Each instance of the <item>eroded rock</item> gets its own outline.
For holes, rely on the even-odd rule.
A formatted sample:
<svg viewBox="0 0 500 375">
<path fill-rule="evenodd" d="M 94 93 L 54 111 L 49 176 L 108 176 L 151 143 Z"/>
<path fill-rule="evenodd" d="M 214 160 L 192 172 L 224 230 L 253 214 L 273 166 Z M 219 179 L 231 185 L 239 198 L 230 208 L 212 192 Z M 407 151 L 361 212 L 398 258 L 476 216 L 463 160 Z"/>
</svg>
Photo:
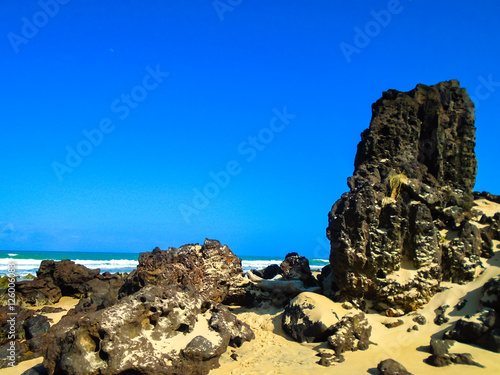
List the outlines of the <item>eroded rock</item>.
<svg viewBox="0 0 500 375">
<path fill-rule="evenodd" d="M 339 290 L 338 300 L 371 299 L 377 304 L 403 309 L 407 313 L 424 305 L 439 290 L 442 279 L 460 282 L 472 281 L 482 267 L 480 256 L 487 255 L 491 247 L 481 230 L 472 223 L 473 189 L 478 165 L 474 150 L 475 145 L 474 106 L 465 89 L 459 87 L 459 83 L 453 80 L 432 86 L 420 85 L 407 93 L 389 89 L 373 106 L 373 114 L 369 129 L 363 132 L 356 156 L 354 175 L 348 179 L 349 190 L 333 206 L 330 213 L 327 234 L 331 244 L 330 262 L 332 266 L 334 290 Z M 458 234 L 448 239 L 443 232 L 452 232 Z"/>
</svg>

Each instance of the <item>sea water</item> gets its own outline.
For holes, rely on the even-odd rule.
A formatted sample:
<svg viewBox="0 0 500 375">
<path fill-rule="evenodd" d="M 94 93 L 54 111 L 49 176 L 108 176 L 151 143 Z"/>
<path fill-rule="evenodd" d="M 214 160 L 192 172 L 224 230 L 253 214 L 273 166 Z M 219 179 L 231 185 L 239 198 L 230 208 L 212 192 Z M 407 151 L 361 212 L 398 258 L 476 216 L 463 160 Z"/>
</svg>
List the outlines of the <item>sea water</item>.
<svg viewBox="0 0 500 375">
<path fill-rule="evenodd" d="M 22 251 L 0 250 L 0 277 L 7 274 L 9 264 L 15 263 L 16 275 L 23 277 L 30 274 L 35 276 L 41 262 L 46 259 L 59 260 L 68 259 L 92 269 L 98 268 L 103 272 L 130 272 L 136 268 L 138 264 L 139 253 L 101 252 L 68 252 L 46 251 Z M 262 269 L 271 264 L 279 264 L 284 260 L 284 256 L 239 256 L 242 260 L 242 267 L 244 272 L 253 269 Z M 309 259 L 311 271 L 320 271 L 323 267 L 329 263 L 326 259 Z"/>
</svg>

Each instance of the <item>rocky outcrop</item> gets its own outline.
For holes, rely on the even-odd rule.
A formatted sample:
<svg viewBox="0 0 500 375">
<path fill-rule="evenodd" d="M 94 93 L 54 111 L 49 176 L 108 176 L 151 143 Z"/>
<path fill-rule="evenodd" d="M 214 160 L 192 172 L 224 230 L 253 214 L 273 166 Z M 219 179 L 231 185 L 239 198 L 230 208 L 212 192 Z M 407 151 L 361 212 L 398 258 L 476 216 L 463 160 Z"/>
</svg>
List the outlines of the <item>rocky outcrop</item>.
<svg viewBox="0 0 500 375">
<path fill-rule="evenodd" d="M 442 280 L 464 282 L 472 280 L 481 266 L 480 255 L 489 256 L 491 248 L 485 241 L 483 234 L 472 222 L 473 191 L 477 167 L 474 149 L 475 145 L 474 106 L 466 92 L 457 81 L 448 81 L 432 86 L 419 85 L 409 93 L 389 89 L 373 106 L 370 127 L 362 133 L 356 157 L 354 175 L 347 180 L 351 191 L 342 195 L 330 210 L 327 234 L 331 244 L 330 262 L 332 266 L 334 290 L 338 290 L 336 298 L 341 300 L 372 299 L 381 306 L 400 307 L 406 312 L 413 311 L 423 305 L 438 291 Z"/>
<path fill-rule="evenodd" d="M 52 283 L 60 288 L 63 296 L 67 296 L 82 297 L 85 293 L 85 283 L 97 277 L 100 273 L 99 269 L 92 270 L 82 265 L 77 264 L 69 259 L 59 261 L 49 260 L 43 260 L 37 272 L 37 279 L 41 279 L 47 282 Z"/>
<path fill-rule="evenodd" d="M 52 283 L 41 279 L 37 279 L 33 281 L 28 281 L 30 280 L 16 282 L 14 287 L 16 299 L 16 304 L 23 307 L 28 306 L 40 306 L 57 303 L 62 296 L 61 289 Z M 7 306 L 9 298 L 8 289 L 6 289 L 0 297 L 0 306 Z"/>
<path fill-rule="evenodd" d="M 64 330 L 60 329 L 53 333 L 53 345 L 48 345 L 45 354 L 44 365 L 49 373 L 68 374 L 156 374 L 206 374 L 218 365 L 219 356 L 230 346 L 238 347 L 245 341 L 253 339 L 254 335 L 249 326 L 239 320 L 225 307 L 218 303 L 224 299 L 235 276 L 241 272 L 241 262 L 227 246 L 223 246 L 217 241 L 208 240 L 202 245 L 188 245 L 163 251 L 157 248 L 153 252 L 140 254 L 138 269 L 129 275 L 121 288 L 120 299 L 110 306 L 102 304 L 100 309 L 88 308 L 75 309 L 72 317 L 67 317 L 70 327 Z"/>
<path fill-rule="evenodd" d="M 206 300 L 221 302 L 226 298 L 231 284 L 237 276 L 242 275 L 241 261 L 226 245 L 222 246 L 218 241 L 207 239 L 203 245 L 195 244 L 184 245 L 179 248 L 169 248 L 166 252 L 156 248 L 151 252 L 141 253 L 139 257 L 139 263 L 136 269 L 129 274 L 121 290 L 120 296 L 131 295 L 146 285 L 157 285 L 161 284 L 172 285 L 192 285 Z"/>
</svg>

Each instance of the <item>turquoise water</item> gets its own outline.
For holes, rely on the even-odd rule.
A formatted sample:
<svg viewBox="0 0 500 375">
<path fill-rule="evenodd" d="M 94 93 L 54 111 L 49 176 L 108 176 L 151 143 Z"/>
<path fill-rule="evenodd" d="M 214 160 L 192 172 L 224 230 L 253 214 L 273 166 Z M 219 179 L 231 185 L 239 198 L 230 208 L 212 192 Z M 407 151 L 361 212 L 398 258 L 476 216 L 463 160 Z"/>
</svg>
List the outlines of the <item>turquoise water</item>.
<svg viewBox="0 0 500 375">
<path fill-rule="evenodd" d="M 6 275 L 9 264 L 14 263 L 16 270 L 16 275 L 21 276 L 25 276 L 29 274 L 35 275 L 42 260 L 47 259 L 59 260 L 66 259 L 70 259 L 91 269 L 99 268 L 103 272 L 130 272 L 137 267 L 138 261 L 139 253 L 85 252 L 65 252 L 43 251 L 20 251 L 0 250 L 0 276 Z M 247 271 L 251 269 L 261 269 L 273 263 L 280 264 L 285 256 L 241 256 L 243 270 Z M 311 269 L 316 272 L 329 263 L 328 260 L 320 259 L 309 259 Z"/>
</svg>

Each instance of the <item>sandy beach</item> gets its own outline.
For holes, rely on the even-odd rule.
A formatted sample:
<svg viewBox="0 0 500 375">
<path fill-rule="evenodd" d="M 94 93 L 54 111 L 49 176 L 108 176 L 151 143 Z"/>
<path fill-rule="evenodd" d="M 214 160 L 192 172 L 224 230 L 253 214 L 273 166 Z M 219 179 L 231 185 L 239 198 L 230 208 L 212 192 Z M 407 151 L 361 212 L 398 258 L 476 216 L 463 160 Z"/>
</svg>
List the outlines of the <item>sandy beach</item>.
<svg viewBox="0 0 500 375">
<path fill-rule="evenodd" d="M 477 312 L 482 285 L 492 277 L 500 274 L 500 242 L 495 241 L 496 254 L 492 259 L 482 259 L 487 268 L 475 281 L 465 285 L 442 283 L 448 289 L 434 296 L 430 303 L 416 311 L 427 319 L 427 324 L 419 327 L 419 331 L 407 332 L 407 329 L 416 325 L 412 320 L 414 315 L 409 314 L 400 318 L 391 318 L 375 313 L 367 314 L 368 319 L 373 328 L 371 339 L 376 345 L 371 345 L 367 351 L 360 351 L 344 354 L 346 362 L 328 368 L 319 365 L 316 354 L 321 351 L 331 352 L 326 343 L 300 344 L 288 337 L 281 328 L 282 310 L 272 309 L 257 311 L 239 308 L 233 311 L 240 319 L 249 324 L 256 334 L 256 339 L 243 344 L 241 348 L 233 349 L 239 356 L 237 361 L 231 359 L 231 349 L 221 357 L 221 367 L 210 373 L 215 375 L 232 374 L 237 375 L 266 374 L 332 374 L 363 374 L 370 373 L 377 374 L 376 365 L 383 360 L 391 358 L 401 363 L 413 374 L 454 374 L 464 372 L 471 374 L 485 374 L 500 373 L 500 355 L 474 346 L 456 342 L 450 350 L 451 353 L 470 353 L 476 361 L 485 366 L 485 369 L 473 366 L 453 365 L 442 368 L 433 367 L 423 362 L 430 355 L 428 348 L 431 335 L 440 338 L 443 332 L 447 330 L 459 319 L 465 315 Z M 453 310 L 450 314 L 450 321 L 440 326 L 433 323 L 436 309 L 443 305 L 455 306 L 465 295 L 468 302 L 465 308 L 460 311 Z M 394 321 L 401 319 L 406 323 L 396 328 L 386 328 L 382 323 Z"/>
</svg>

